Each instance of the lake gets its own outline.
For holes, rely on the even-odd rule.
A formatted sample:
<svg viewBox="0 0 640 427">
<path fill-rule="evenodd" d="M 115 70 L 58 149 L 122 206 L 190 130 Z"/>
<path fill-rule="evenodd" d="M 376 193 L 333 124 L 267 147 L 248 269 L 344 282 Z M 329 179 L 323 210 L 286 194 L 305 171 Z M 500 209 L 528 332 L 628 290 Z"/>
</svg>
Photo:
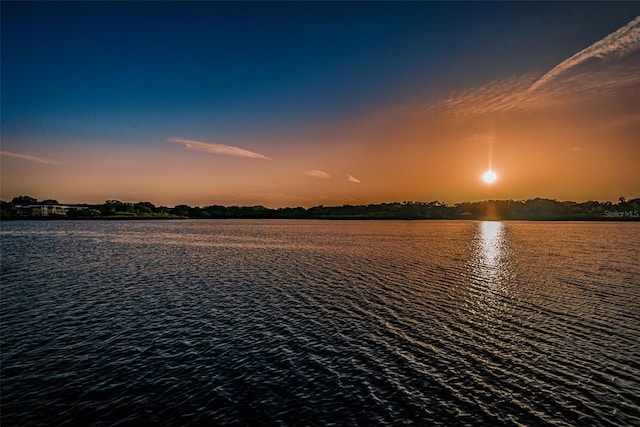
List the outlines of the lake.
<svg viewBox="0 0 640 427">
<path fill-rule="evenodd" d="M 20 221 L 1 224 L 1 425 L 324 425 L 640 425 L 640 223 L 421 221 L 194 220 L 190 221 Z"/>
</svg>

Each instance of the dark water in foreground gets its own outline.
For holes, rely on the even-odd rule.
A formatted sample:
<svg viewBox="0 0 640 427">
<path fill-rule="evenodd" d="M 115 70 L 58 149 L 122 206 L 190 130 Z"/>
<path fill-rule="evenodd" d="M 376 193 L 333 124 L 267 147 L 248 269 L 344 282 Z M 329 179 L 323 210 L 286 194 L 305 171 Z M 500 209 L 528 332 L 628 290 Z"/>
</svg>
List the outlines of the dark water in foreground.
<svg viewBox="0 0 640 427">
<path fill-rule="evenodd" d="M 153 222 L 17 222 L 1 224 L 1 414 L 3 426 L 31 424 L 157 425 L 480 425 L 640 425 L 640 223 L 427 222 L 213 221 Z"/>
</svg>

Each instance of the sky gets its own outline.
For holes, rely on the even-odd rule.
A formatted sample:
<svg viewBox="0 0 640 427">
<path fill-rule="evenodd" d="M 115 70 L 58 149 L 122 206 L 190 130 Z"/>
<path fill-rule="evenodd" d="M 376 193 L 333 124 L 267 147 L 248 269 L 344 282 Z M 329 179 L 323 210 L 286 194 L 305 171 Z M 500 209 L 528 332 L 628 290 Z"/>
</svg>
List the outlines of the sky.
<svg viewBox="0 0 640 427">
<path fill-rule="evenodd" d="M 2 200 L 24 195 L 70 203 L 100 203 L 110 199 L 133 202 L 149 201 L 157 205 L 263 205 L 269 207 L 360 204 L 400 201 L 442 201 L 450 204 L 475 200 L 547 198 L 580 201 L 640 197 L 640 2 L 238 2 L 1 2 L 0 172 Z M 499 177 L 491 186 L 482 181 L 482 174 L 491 168 Z"/>
</svg>

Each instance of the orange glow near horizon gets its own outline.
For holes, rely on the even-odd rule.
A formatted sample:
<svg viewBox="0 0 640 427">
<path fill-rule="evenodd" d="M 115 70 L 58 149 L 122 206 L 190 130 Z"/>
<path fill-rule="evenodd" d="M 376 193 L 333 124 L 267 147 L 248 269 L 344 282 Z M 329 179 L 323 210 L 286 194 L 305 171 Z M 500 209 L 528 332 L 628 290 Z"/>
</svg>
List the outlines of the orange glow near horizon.
<svg viewBox="0 0 640 427">
<path fill-rule="evenodd" d="M 23 195 L 69 203 L 102 203 L 108 199 L 168 206 L 261 205 L 272 208 L 415 201 L 454 204 L 467 201 L 544 198 L 581 202 L 590 200 L 611 201 L 640 197 L 640 15 L 623 1 L 614 5 L 590 4 L 590 15 L 599 19 L 574 19 L 575 12 L 586 13 L 584 5 L 537 6 L 522 4 L 504 10 L 497 5 L 482 8 L 418 2 L 396 7 L 391 4 L 280 4 L 272 26 L 262 10 L 247 4 L 229 5 L 204 2 L 183 8 L 169 3 L 163 13 L 142 13 L 145 8 L 116 3 L 66 4 L 57 9 L 35 2 L 7 2 L 3 7 L 2 136 L 0 152 L 0 199 L 7 200 Z M 226 25 L 191 26 L 190 21 L 211 14 Z M 82 16 L 96 20 L 104 30 L 88 33 Z M 145 30 L 122 24 L 121 18 L 145 25 Z M 508 22 L 518 22 L 523 30 L 513 35 Z M 260 23 L 261 30 L 242 31 L 248 23 Z M 173 25 L 182 30 L 159 31 Z"/>
<path fill-rule="evenodd" d="M 528 95 L 527 101 L 505 107 L 491 104 L 496 97 L 520 99 L 524 82 L 515 88 L 491 83 L 482 88 L 445 99 L 434 99 L 428 109 L 410 105 L 400 114 L 396 108 L 366 114 L 314 129 L 298 130 L 273 136 L 260 134 L 242 141 L 204 141 L 199 150 L 170 141 L 190 136 L 180 135 L 135 146 L 83 146 L 63 143 L 53 147 L 25 142 L 23 153 L 34 159 L 4 154 L 1 159 L 3 201 L 25 194 L 41 199 L 53 198 L 65 203 L 101 203 L 108 199 L 127 201 L 149 201 L 157 205 L 263 205 L 269 207 L 362 204 L 409 200 L 420 201 L 438 200 L 449 204 L 490 199 L 525 199 L 537 197 L 579 201 L 638 197 L 640 146 L 637 138 L 640 122 L 633 92 L 621 89 L 598 95 L 585 94 L 584 87 L 575 94 L 559 82 L 558 87 Z M 487 184 L 477 179 L 487 170 L 487 148 L 490 164 L 500 164 L 500 179 L 491 184 L 491 194 L 487 193 Z M 640 66 L 619 71 L 618 81 L 637 81 L 622 78 L 631 72 L 640 75 Z"/>
</svg>

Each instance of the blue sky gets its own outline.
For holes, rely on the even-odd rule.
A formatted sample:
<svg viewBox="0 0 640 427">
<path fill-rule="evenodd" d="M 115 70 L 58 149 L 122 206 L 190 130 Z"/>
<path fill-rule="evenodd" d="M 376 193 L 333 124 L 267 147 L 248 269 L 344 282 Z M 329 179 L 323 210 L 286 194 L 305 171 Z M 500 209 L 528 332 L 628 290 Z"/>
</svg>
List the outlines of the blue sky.
<svg viewBox="0 0 640 427">
<path fill-rule="evenodd" d="M 452 93 L 469 90 L 495 80 L 525 75 L 541 75 L 568 57 L 632 21 L 640 12 L 637 2 L 493 3 L 438 3 L 352 2 L 342 3 L 98 2 L 2 2 L 2 150 L 34 156 L 55 154 L 55 148 L 73 146 L 89 150 L 93 147 L 156 147 L 173 138 L 221 143 L 264 152 L 279 138 L 279 145 L 323 147 L 328 142 L 315 136 L 319 129 L 343 126 L 380 111 L 434 103 Z"/>
</svg>

